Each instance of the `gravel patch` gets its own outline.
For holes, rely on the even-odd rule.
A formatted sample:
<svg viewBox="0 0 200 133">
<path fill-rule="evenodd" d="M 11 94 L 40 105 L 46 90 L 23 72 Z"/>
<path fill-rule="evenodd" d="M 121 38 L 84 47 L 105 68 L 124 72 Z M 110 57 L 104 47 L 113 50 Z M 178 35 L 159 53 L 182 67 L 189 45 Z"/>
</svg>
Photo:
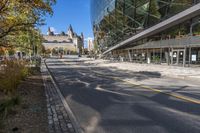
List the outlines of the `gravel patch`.
<svg viewBox="0 0 200 133">
<path fill-rule="evenodd" d="M 14 109 L 9 115 L 5 122 L 4 127 L 4 129 L 0 130 L 0 133 L 48 133 L 48 125 L 46 99 L 45 92 L 43 84 L 43 81 L 40 73 L 37 69 L 34 74 L 21 83 L 17 91 L 18 94 L 21 98 L 21 104 Z"/>
</svg>

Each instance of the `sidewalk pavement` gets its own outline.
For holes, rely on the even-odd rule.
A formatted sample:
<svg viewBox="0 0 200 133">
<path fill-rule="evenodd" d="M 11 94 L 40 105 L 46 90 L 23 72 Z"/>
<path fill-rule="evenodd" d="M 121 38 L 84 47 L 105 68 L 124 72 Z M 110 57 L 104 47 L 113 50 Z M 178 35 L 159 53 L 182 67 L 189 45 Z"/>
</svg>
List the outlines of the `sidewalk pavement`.
<svg viewBox="0 0 200 133">
<path fill-rule="evenodd" d="M 44 61 L 42 61 L 41 71 L 42 73 L 44 85 L 45 85 L 45 89 L 47 100 L 48 117 L 49 133 L 74 133 L 76 132 L 71 120 L 69 114 L 64 105 L 63 101 L 62 101 L 63 99 L 59 96 L 58 91 L 53 83 L 50 75 L 44 63 Z"/>
<path fill-rule="evenodd" d="M 135 72 L 158 72 L 163 76 L 175 78 L 182 79 L 191 80 L 195 80 L 200 81 L 200 67 L 192 68 L 194 67 L 189 67 L 171 66 L 164 65 L 146 64 L 133 63 L 127 62 L 112 62 L 108 60 L 105 60 L 100 59 L 96 60 L 88 60 L 84 62 L 86 63 L 93 64 L 93 65 L 101 67 L 116 68 L 116 69 L 127 70 Z"/>
</svg>

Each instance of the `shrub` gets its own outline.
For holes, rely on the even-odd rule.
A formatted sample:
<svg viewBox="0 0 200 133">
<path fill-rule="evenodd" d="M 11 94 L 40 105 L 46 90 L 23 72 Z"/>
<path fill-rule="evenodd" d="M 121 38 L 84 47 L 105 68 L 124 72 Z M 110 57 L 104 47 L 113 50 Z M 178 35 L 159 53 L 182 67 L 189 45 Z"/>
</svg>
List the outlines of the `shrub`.
<svg viewBox="0 0 200 133">
<path fill-rule="evenodd" d="M 160 61 L 160 57 L 158 56 L 153 56 L 153 59 L 154 63 L 159 63 Z"/>
<path fill-rule="evenodd" d="M 0 99 L 0 127 L 4 126 L 3 125 L 4 120 L 7 116 L 8 114 L 15 106 L 20 104 L 20 97 L 15 95 L 17 94 L 15 93 L 19 84 L 20 84 L 21 80 L 24 80 L 30 73 L 30 68 L 28 67 L 28 63 L 27 63 L 24 61 L 10 60 L 6 60 L 3 65 L 0 72 L 0 91 L 4 93 L 4 97 L 2 101 L 2 99 Z"/>
<path fill-rule="evenodd" d="M 19 96 L 15 96 L 15 97 L 8 98 L 4 100 L 4 101 L 0 103 L 0 117 L 1 119 L 5 119 L 8 114 L 13 108 L 14 106 L 15 108 L 15 106 L 20 104 L 21 100 Z"/>
<path fill-rule="evenodd" d="M 14 97 L 9 97 L 0 102 L 0 129 L 1 129 L 3 128 L 5 123 L 5 119 L 6 119 L 8 114 L 15 108 L 15 106 L 19 105 L 21 102 L 21 100 L 19 96 L 12 96 Z"/>
<path fill-rule="evenodd" d="M 19 61 L 15 60 L 13 61 L 5 61 L 5 65 L 3 67 L 2 71 L 0 73 L 0 91 L 2 91 L 6 94 L 9 95 L 15 92 L 15 91 L 21 80 L 23 80 L 29 75 L 29 71 L 30 71 L 28 67 L 27 68 L 27 63 L 23 62 L 25 61 Z"/>
<path fill-rule="evenodd" d="M 40 67 L 41 63 L 41 57 L 33 57 L 31 58 L 32 62 L 32 65 L 35 65 L 36 67 Z"/>
</svg>

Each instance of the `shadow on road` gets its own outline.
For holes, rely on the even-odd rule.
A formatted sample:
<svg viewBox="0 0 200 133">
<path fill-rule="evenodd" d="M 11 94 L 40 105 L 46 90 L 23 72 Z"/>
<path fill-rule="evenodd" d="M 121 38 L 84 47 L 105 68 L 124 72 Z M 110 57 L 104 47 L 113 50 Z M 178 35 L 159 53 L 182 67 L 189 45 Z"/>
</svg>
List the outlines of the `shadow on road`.
<svg viewBox="0 0 200 133">
<path fill-rule="evenodd" d="M 124 79 L 129 78 L 133 78 L 138 81 L 145 80 L 151 78 L 160 78 L 161 76 L 162 75 L 158 72 L 150 72 L 146 71 L 134 72 L 126 70 L 121 70 L 114 67 L 110 68 L 104 67 L 94 67 L 89 64 L 83 63 L 86 61 L 78 61 L 80 60 L 72 61 L 66 61 L 66 60 L 62 62 L 57 60 L 53 60 L 55 61 L 48 61 L 48 65 L 49 67 L 54 66 L 66 66 L 67 69 L 77 70 L 85 72 L 89 72 L 88 71 L 92 73 L 92 71 L 99 71 L 109 76 L 120 77 L 118 78 Z M 83 65 L 87 68 L 80 67 L 77 67 L 73 69 L 73 65 Z M 63 62 L 68 63 L 70 64 L 63 64 Z M 71 68 L 67 68 L 68 66 L 72 66 Z M 90 66 L 90 70 L 89 67 L 86 66 Z"/>
<path fill-rule="evenodd" d="M 166 131 L 172 133 L 178 133 L 176 132 L 186 133 L 191 132 L 196 133 L 200 130 L 197 128 L 192 128 L 189 122 L 185 121 L 187 118 L 180 119 L 181 116 L 185 116 L 189 114 L 195 116 L 200 116 L 200 107 L 199 105 L 186 102 L 169 96 L 161 93 L 157 93 L 150 91 L 138 91 L 138 89 L 142 89 L 138 86 L 125 85 L 121 82 L 108 78 L 97 75 L 91 71 L 98 71 L 107 75 L 122 78 L 120 79 L 132 78 L 138 81 L 144 80 L 152 78 L 156 79 L 161 77 L 161 74 L 158 72 L 147 72 L 143 71 L 139 72 L 135 72 L 123 70 L 119 70 L 116 68 L 92 67 L 90 68 L 81 61 L 76 65 L 82 65 L 85 67 L 79 66 L 81 67 L 76 66 L 76 68 L 70 67 L 62 68 L 58 67 L 62 65 L 67 65 L 59 61 L 48 61 L 50 69 L 56 80 L 59 86 L 62 93 L 66 99 L 73 111 L 77 114 L 86 114 L 87 110 L 91 116 L 95 115 L 96 111 L 100 116 L 100 121 L 98 122 L 98 126 L 100 125 L 103 127 L 109 126 L 114 127 L 124 127 L 131 126 L 135 128 L 148 127 L 154 127 L 158 126 L 162 127 Z M 186 87 L 180 87 L 173 91 L 180 91 Z M 83 105 L 84 109 L 80 108 L 77 110 L 78 105 Z M 55 63 L 56 68 L 51 68 L 53 63 Z M 165 86 L 159 86 L 159 88 L 166 88 L 166 84 Z M 90 117 L 84 118 L 88 122 Z M 144 129 L 144 131 L 148 133 L 148 128 Z M 131 91 L 124 90 L 128 88 L 133 90 Z M 73 110 L 75 106 L 76 110 Z M 96 110 L 93 112 L 90 110 Z"/>
</svg>

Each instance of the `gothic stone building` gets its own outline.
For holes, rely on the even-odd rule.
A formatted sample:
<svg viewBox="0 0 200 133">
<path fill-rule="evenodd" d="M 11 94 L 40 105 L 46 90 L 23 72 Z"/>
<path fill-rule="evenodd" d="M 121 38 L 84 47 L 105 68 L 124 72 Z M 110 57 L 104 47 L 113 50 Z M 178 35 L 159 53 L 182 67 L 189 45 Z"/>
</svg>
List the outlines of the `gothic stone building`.
<svg viewBox="0 0 200 133">
<path fill-rule="evenodd" d="M 47 35 L 43 35 L 44 41 L 43 40 L 43 45 L 47 51 L 47 49 L 50 49 L 53 53 L 53 51 L 59 53 L 67 54 L 76 53 L 81 53 L 84 45 L 83 46 L 84 38 L 82 33 L 79 37 L 75 32 L 74 33 L 72 26 L 70 25 L 68 29 L 67 33 L 63 32 L 59 34 L 55 34 L 49 27 Z"/>
</svg>

